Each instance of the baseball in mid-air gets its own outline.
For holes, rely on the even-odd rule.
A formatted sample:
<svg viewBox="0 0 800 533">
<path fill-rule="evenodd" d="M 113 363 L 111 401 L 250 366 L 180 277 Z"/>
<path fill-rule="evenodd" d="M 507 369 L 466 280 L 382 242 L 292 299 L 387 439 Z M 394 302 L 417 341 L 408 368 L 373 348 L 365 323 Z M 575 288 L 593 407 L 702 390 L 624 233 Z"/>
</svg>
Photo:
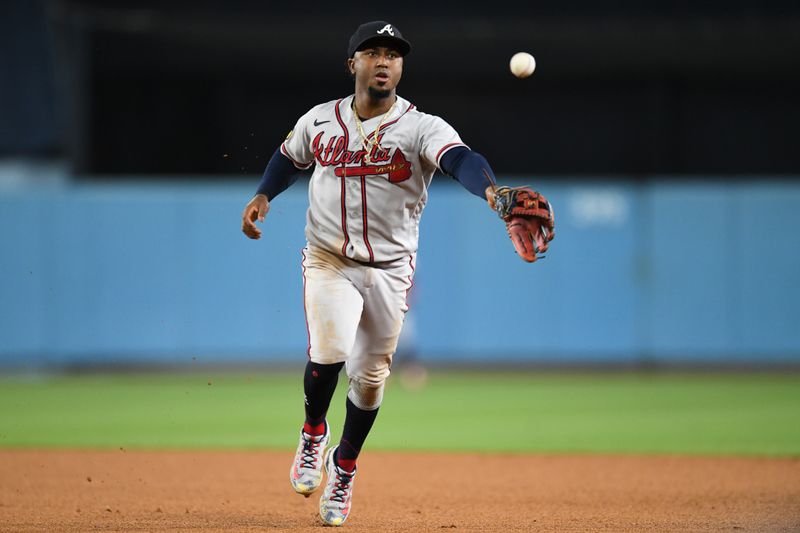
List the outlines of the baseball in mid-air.
<svg viewBox="0 0 800 533">
<path fill-rule="evenodd" d="M 525 78 L 531 75 L 534 71 L 536 66 L 536 62 L 533 56 L 526 52 L 518 52 L 511 57 L 510 64 L 510 70 L 517 78 Z"/>
</svg>

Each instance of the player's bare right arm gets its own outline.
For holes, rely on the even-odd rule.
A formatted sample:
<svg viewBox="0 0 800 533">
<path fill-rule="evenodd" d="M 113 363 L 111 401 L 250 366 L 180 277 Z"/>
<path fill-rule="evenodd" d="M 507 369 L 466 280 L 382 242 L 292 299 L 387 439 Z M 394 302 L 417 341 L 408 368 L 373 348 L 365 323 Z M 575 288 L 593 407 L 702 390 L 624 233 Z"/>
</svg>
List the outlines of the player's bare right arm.
<svg viewBox="0 0 800 533">
<path fill-rule="evenodd" d="M 269 198 L 264 194 L 256 194 L 248 203 L 245 207 L 242 214 L 242 231 L 249 238 L 258 240 L 261 236 L 261 230 L 255 225 L 255 221 L 263 222 L 269 210 Z"/>
<path fill-rule="evenodd" d="M 280 147 L 272 157 L 266 168 L 263 176 L 255 195 L 246 205 L 242 214 L 242 232 L 251 239 L 259 239 L 262 231 L 256 226 L 255 221 L 263 222 L 269 210 L 270 201 L 296 181 L 300 171 L 289 158 L 282 154 Z"/>
<path fill-rule="evenodd" d="M 242 232 L 251 239 L 260 239 L 262 231 L 255 225 L 256 221 L 263 222 L 268 211 L 272 200 L 296 181 L 301 171 L 310 168 L 313 163 L 313 158 L 308 149 L 308 139 L 307 126 L 309 117 L 313 110 L 300 118 L 284 142 L 275 152 L 269 161 L 255 195 L 247 204 L 242 214 Z"/>
</svg>

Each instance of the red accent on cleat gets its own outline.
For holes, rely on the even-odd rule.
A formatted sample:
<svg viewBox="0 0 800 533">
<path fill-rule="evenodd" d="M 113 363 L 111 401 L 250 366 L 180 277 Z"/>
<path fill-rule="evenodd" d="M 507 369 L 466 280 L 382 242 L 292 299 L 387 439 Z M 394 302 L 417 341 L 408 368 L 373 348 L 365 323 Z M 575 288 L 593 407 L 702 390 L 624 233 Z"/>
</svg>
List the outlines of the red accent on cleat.
<svg viewBox="0 0 800 533">
<path fill-rule="evenodd" d="M 334 461 L 337 466 L 346 471 L 351 473 L 355 471 L 356 467 L 356 459 L 340 459 L 334 455 Z"/>
<path fill-rule="evenodd" d="M 323 435 L 325 432 L 325 422 L 317 425 L 309 425 L 308 423 L 304 423 L 303 428 L 303 432 L 308 435 L 315 436 Z"/>
</svg>

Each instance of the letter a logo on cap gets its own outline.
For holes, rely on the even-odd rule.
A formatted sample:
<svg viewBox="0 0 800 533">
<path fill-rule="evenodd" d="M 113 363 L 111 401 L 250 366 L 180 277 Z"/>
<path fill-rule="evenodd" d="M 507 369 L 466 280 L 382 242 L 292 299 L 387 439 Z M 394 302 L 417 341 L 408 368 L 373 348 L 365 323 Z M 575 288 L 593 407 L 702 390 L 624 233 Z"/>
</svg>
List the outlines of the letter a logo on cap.
<svg viewBox="0 0 800 533">
<path fill-rule="evenodd" d="M 391 36 L 394 36 L 394 32 L 392 27 L 391 24 L 388 24 L 381 29 L 376 32 L 379 34 L 387 33 Z"/>
</svg>

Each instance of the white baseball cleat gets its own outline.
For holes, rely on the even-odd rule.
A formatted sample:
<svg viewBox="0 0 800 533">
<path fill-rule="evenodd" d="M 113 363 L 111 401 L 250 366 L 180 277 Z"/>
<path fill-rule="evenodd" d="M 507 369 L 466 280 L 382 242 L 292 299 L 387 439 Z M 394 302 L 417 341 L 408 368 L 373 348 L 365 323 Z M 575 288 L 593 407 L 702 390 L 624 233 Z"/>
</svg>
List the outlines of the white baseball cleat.
<svg viewBox="0 0 800 533">
<path fill-rule="evenodd" d="M 320 517 L 325 524 L 331 526 L 341 526 L 347 519 L 350 511 L 354 477 L 357 471 L 349 472 L 337 466 L 334 461 L 334 455 L 339 446 L 335 446 L 327 451 L 325 457 L 325 467 L 327 478 L 325 489 L 320 499 Z"/>
<path fill-rule="evenodd" d="M 308 497 L 319 488 L 322 482 L 323 455 L 329 440 L 330 432 L 326 424 L 326 431 L 324 435 L 316 436 L 309 435 L 302 431 L 296 454 L 290 472 L 290 480 L 293 488 L 298 493 Z"/>
</svg>

